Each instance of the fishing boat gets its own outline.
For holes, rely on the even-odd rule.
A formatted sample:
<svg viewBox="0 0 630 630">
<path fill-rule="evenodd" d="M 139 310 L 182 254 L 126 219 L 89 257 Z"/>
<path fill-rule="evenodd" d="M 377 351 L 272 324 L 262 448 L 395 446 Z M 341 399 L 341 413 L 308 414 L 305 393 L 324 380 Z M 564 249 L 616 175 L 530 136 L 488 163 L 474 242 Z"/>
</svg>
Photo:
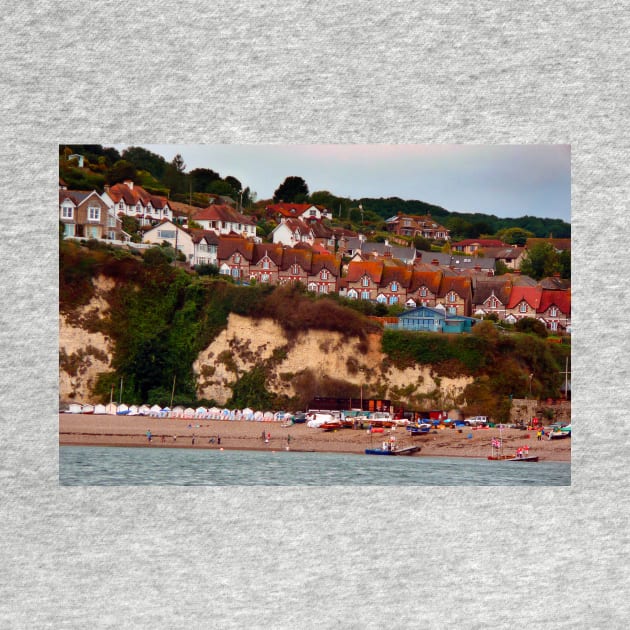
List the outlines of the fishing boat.
<svg viewBox="0 0 630 630">
<path fill-rule="evenodd" d="M 391 414 L 387 412 L 377 412 L 379 411 L 371 413 L 369 417 L 369 421 L 373 427 L 378 427 L 389 428 L 393 427 L 396 423 Z"/>
<path fill-rule="evenodd" d="M 510 457 L 510 458 L 505 460 L 505 461 L 514 462 L 538 462 L 538 456 L 531 455 L 521 455 L 523 456 Z"/>
<path fill-rule="evenodd" d="M 406 429 L 410 436 L 414 437 L 417 436 L 426 435 L 430 434 L 431 428 L 432 430 L 432 425 L 427 423 L 420 423 L 422 424 L 411 425 L 407 426 Z"/>
</svg>

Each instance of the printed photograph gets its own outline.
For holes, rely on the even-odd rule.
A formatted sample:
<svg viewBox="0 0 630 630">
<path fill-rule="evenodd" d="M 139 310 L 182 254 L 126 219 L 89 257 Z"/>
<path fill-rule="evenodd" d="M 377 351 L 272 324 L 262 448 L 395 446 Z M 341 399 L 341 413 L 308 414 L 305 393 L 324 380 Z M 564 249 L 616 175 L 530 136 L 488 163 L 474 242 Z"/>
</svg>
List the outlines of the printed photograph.
<svg viewBox="0 0 630 630">
<path fill-rule="evenodd" d="M 569 145 L 257 145 L 59 144 L 59 481 L 61 485 L 476 486 L 565 486 L 571 484 L 571 151 Z"/>
</svg>

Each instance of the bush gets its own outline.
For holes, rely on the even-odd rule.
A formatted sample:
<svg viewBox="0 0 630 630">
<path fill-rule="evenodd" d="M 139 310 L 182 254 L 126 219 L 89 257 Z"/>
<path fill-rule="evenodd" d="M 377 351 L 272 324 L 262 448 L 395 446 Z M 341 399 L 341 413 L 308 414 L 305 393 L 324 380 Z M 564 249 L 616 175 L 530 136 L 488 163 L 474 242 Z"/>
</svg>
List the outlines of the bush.
<svg viewBox="0 0 630 630">
<path fill-rule="evenodd" d="M 515 329 L 520 332 L 531 333 L 543 338 L 548 337 L 548 330 L 544 323 L 534 318 L 525 317 L 517 321 L 515 325 Z"/>
</svg>

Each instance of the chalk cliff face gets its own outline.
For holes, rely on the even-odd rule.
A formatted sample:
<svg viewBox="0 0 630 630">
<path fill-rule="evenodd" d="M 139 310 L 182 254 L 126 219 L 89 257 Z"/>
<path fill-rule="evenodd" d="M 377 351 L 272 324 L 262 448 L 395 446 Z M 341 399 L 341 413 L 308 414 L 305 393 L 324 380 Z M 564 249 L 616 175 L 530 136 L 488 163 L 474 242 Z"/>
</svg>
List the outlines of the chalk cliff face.
<svg viewBox="0 0 630 630">
<path fill-rule="evenodd" d="M 224 404 L 231 398 L 233 386 L 241 376 L 256 366 L 264 366 L 267 388 L 276 394 L 292 397 L 305 394 L 321 395 L 320 384 L 327 381 L 327 395 L 335 395 L 335 383 L 354 386 L 357 393 L 361 386 L 366 397 L 401 400 L 411 407 L 451 408 L 473 378 L 437 378 L 432 375 L 430 366 L 415 366 L 403 370 L 392 366 L 381 350 L 381 334 L 372 334 L 363 340 L 357 337 L 345 337 L 339 333 L 312 330 L 289 339 L 280 325 L 269 319 L 258 320 L 231 314 L 227 326 L 210 345 L 201 352 L 193 364 L 193 370 L 198 379 L 198 396 Z M 106 318 L 109 310 L 108 293 L 114 286 L 113 280 L 100 276 L 94 280 L 95 291 L 90 303 L 70 315 L 59 314 L 60 402 L 95 402 L 93 391 L 99 373 L 111 371 L 113 340 L 100 332 L 88 332 L 88 322 Z"/>
<path fill-rule="evenodd" d="M 59 351 L 60 355 L 59 398 L 62 403 L 74 402 L 83 403 L 94 402 L 92 391 L 99 373 L 109 371 L 113 345 L 111 339 L 98 332 L 87 332 L 86 327 L 86 320 L 92 317 L 101 318 L 107 313 L 109 306 L 105 296 L 114 284 L 112 280 L 99 276 L 94 282 L 95 294 L 89 303 L 80 309 L 70 317 L 63 314 L 59 315 Z"/>
<path fill-rule="evenodd" d="M 299 394 L 295 386 L 305 382 L 298 377 L 307 373 L 315 379 L 330 378 L 358 386 L 363 385 L 367 394 L 383 398 L 398 398 L 410 403 L 422 399 L 432 398 L 440 409 L 455 405 L 455 398 L 463 393 L 472 378 L 440 378 L 438 383 L 431 375 L 431 368 L 416 366 L 402 370 L 389 365 L 386 356 L 380 351 L 380 334 L 370 335 L 366 341 L 356 338 L 344 338 L 340 333 L 312 330 L 292 340 L 287 339 L 281 327 L 271 320 L 255 320 L 231 314 L 226 328 L 198 357 L 193 366 L 198 378 L 198 395 L 224 404 L 232 394 L 231 387 L 238 377 L 258 364 L 266 362 L 268 378 L 267 383 L 270 390 L 291 397 Z"/>
</svg>

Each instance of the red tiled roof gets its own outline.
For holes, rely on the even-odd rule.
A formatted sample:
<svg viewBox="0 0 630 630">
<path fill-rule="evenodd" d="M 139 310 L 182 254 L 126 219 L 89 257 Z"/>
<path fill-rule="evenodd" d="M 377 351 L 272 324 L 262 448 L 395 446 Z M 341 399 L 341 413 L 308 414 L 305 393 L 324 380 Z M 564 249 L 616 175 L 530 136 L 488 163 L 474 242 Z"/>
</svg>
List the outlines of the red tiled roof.
<svg viewBox="0 0 630 630">
<path fill-rule="evenodd" d="M 450 244 L 453 247 L 461 246 L 466 247 L 466 246 L 476 244 L 482 247 L 508 247 L 509 245 L 499 240 L 495 239 L 466 239 L 461 241 Z"/>
<path fill-rule="evenodd" d="M 204 237 L 207 243 L 218 245 L 219 243 L 219 239 L 214 231 L 206 230 L 195 228 L 190 228 L 186 231 L 191 234 L 194 243 L 199 243 Z"/>
<path fill-rule="evenodd" d="M 253 256 L 254 249 L 254 245 L 252 242 L 242 238 L 232 238 L 224 237 L 220 239 L 217 254 L 217 258 L 220 260 L 225 260 L 238 251 L 246 260 L 251 261 Z"/>
<path fill-rule="evenodd" d="M 311 235 L 311 229 L 309 225 L 300 219 L 291 218 L 285 220 L 280 225 L 284 224 L 293 232 L 297 232 L 301 235 Z"/>
<path fill-rule="evenodd" d="M 471 295 L 471 281 L 469 277 L 459 276 L 452 276 L 444 275 L 438 295 L 441 297 L 445 296 L 448 292 L 453 291 L 463 298 Z"/>
<path fill-rule="evenodd" d="M 514 308 L 524 300 L 533 310 L 538 310 L 540 303 L 542 293 L 542 289 L 538 286 L 518 286 L 514 285 L 512 288 L 509 301 L 506 307 L 510 309 Z"/>
<path fill-rule="evenodd" d="M 425 285 L 434 295 L 438 293 L 443 275 L 441 270 L 422 271 L 414 270 L 412 274 L 411 283 L 408 291 L 415 291 Z"/>
<path fill-rule="evenodd" d="M 234 209 L 227 205 L 213 204 L 205 208 L 196 212 L 192 218 L 195 221 L 219 221 L 252 225 L 256 224 L 251 217 L 241 214 Z"/>
<path fill-rule="evenodd" d="M 552 245 L 556 250 L 562 251 L 571 250 L 571 238 L 530 238 L 526 240 L 525 249 L 531 249 L 535 245 L 542 243 L 548 243 Z"/>
<path fill-rule="evenodd" d="M 380 284 L 384 287 L 393 281 L 397 281 L 402 286 L 406 288 L 410 285 L 412 277 L 412 268 L 403 264 L 397 264 L 393 261 L 386 261 L 383 267 L 383 271 Z"/>
<path fill-rule="evenodd" d="M 311 249 L 296 248 L 284 248 L 282 263 L 280 268 L 284 271 L 288 270 L 293 264 L 299 264 L 306 272 L 310 272 L 312 264 L 313 252 Z"/>
<path fill-rule="evenodd" d="M 283 250 L 282 245 L 278 244 L 262 243 L 254 244 L 254 251 L 252 260 L 252 264 L 257 265 L 266 255 L 278 268 L 282 264 L 283 254 Z"/>
<path fill-rule="evenodd" d="M 331 272 L 333 276 L 339 277 L 340 273 L 340 261 L 336 257 L 329 253 L 313 253 L 312 259 L 311 274 L 314 275 L 324 268 Z"/>
<path fill-rule="evenodd" d="M 266 206 L 266 210 L 279 213 L 286 217 L 300 217 L 304 212 L 310 208 L 315 207 L 321 211 L 323 207 L 312 204 L 306 203 L 301 204 L 295 203 L 279 203 Z"/>
<path fill-rule="evenodd" d="M 151 194 L 139 185 L 134 185 L 132 190 L 126 183 L 119 183 L 110 187 L 107 192 L 113 201 L 117 203 L 122 199 L 128 205 L 135 205 L 140 201 L 144 206 L 150 202 L 153 207 L 157 209 L 161 209 L 169 203 L 166 197 Z"/>
<path fill-rule="evenodd" d="M 365 274 L 369 275 L 373 282 L 377 284 L 380 284 L 383 272 L 383 261 L 353 261 L 349 263 L 347 277 L 349 282 L 358 282 Z"/>
<path fill-rule="evenodd" d="M 536 310 L 539 312 L 545 312 L 550 307 L 554 305 L 565 315 L 569 315 L 571 311 L 571 294 L 569 290 L 564 291 L 558 290 L 549 290 L 543 289 L 539 305 Z"/>
</svg>

